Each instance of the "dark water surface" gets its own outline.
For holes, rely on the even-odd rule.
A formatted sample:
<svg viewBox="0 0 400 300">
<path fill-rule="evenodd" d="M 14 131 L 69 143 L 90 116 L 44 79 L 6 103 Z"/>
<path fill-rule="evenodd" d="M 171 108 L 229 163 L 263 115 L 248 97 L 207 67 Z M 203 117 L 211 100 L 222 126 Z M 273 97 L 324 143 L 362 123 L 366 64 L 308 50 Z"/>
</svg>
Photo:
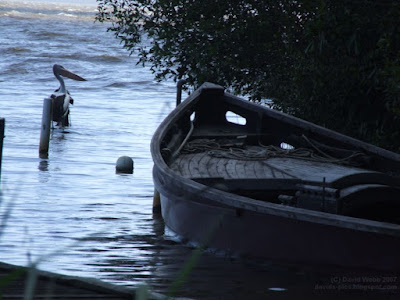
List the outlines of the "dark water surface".
<svg viewBox="0 0 400 300">
<path fill-rule="evenodd" d="M 152 218 L 153 185 L 151 176 L 152 162 L 149 150 L 150 139 L 157 126 L 175 104 L 175 88 L 172 82 L 156 83 L 149 70 L 135 65 L 135 56 L 130 57 L 103 24 L 94 23 L 95 1 L 73 1 L 80 4 L 51 3 L 0 0 L 0 117 L 6 118 L 6 137 L 4 141 L 0 212 L 3 219 L 7 216 L 7 209 L 11 207 L 12 211 L 0 238 L 0 261 L 22 265 L 39 260 L 41 269 L 69 275 L 91 277 L 117 284 L 136 287 L 145 284 L 157 292 L 166 293 L 178 278 L 195 252 L 194 248 L 164 228 L 163 220 Z M 284 266 L 277 263 L 244 259 L 219 252 L 205 251 L 175 295 L 201 299 L 255 299 L 337 297 L 352 299 L 359 296 L 368 296 L 376 285 L 365 282 L 365 278 L 378 278 L 386 274 L 356 273 L 340 270 L 317 271 L 309 266 Z M 39 159 L 38 150 L 43 98 L 47 97 L 59 86 L 52 73 L 53 63 L 60 64 L 87 79 L 85 83 L 66 79 L 66 84 L 76 102 L 71 109 L 72 126 L 65 131 L 55 130 L 52 134 L 48 159 Z M 115 175 L 115 161 L 122 155 L 132 156 L 135 164 L 134 175 Z M 366 276 L 360 287 L 343 285 L 350 280 L 358 280 L 358 276 Z M 379 290 L 378 294 L 393 297 L 395 289 L 386 287 L 385 291 Z"/>
</svg>

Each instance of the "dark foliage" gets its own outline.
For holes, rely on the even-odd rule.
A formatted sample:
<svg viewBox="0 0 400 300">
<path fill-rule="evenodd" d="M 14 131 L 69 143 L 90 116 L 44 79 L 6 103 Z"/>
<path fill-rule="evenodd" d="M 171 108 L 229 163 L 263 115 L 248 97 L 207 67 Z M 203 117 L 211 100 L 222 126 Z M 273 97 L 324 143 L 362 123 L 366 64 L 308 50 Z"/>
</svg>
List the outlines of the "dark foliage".
<svg viewBox="0 0 400 300">
<path fill-rule="evenodd" d="M 169 76 L 176 80 L 184 78 L 193 86 L 209 81 L 229 87 L 236 93 L 249 95 L 253 100 L 272 99 L 274 107 L 313 122 L 396 151 L 400 150 L 400 2 L 396 0 L 373 1 L 369 0 L 312 0 L 306 1 L 282 0 L 278 2 L 271 0 L 234 0 L 230 1 L 214 0 L 143 0 L 139 1 L 119 0 L 99 0 L 97 20 L 111 22 L 109 27 L 123 43 L 124 47 L 139 54 L 139 63 L 149 65 L 159 81 Z"/>
</svg>

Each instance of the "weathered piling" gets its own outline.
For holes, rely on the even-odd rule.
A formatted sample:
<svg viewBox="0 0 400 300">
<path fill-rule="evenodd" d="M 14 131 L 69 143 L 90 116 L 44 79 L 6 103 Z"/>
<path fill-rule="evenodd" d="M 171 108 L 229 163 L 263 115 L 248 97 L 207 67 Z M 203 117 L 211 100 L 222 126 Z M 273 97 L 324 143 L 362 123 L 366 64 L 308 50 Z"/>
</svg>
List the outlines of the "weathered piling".
<svg viewBox="0 0 400 300">
<path fill-rule="evenodd" d="M 1 183 L 1 173 L 2 159 L 2 155 L 3 143 L 5 128 L 5 120 L 4 118 L 0 118 L 0 185 Z"/>
<path fill-rule="evenodd" d="M 183 86 L 186 82 L 187 81 L 182 79 L 177 82 L 177 89 L 176 106 L 178 106 L 181 102 L 182 94 L 182 90 Z"/>
<path fill-rule="evenodd" d="M 45 98 L 43 102 L 42 124 L 41 125 L 40 143 L 39 148 L 39 155 L 40 157 L 47 156 L 48 153 L 50 136 L 51 124 L 53 108 L 53 99 L 49 98 Z"/>
<path fill-rule="evenodd" d="M 161 214 L 161 206 L 160 193 L 154 187 L 153 204 L 153 214 L 157 214 L 157 215 Z"/>
</svg>

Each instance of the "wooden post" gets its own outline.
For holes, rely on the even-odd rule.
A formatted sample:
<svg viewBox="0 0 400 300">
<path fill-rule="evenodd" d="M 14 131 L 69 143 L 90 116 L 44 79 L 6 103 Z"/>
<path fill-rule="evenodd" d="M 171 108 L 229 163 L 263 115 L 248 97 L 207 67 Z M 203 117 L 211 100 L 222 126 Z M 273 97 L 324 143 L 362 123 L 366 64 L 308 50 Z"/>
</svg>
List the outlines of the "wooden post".
<svg viewBox="0 0 400 300">
<path fill-rule="evenodd" d="M 153 205 L 153 214 L 159 215 L 161 214 L 161 210 L 160 193 L 155 189 L 157 188 L 154 188 Z"/>
<path fill-rule="evenodd" d="M 39 157 L 44 158 L 46 158 L 48 154 L 49 145 L 50 133 L 52 117 L 53 107 L 53 99 L 49 98 L 45 98 L 43 102 L 42 124 L 41 125 L 40 143 L 39 148 Z"/>
<path fill-rule="evenodd" d="M 5 125 L 5 120 L 4 118 L 0 118 L 0 184 L 1 182 L 1 173 L 2 157 L 3 141 L 4 137 Z"/>
<path fill-rule="evenodd" d="M 182 88 L 185 83 L 186 83 L 186 80 L 179 80 L 177 84 L 177 91 L 176 106 L 177 106 L 181 103 L 182 93 Z"/>
</svg>

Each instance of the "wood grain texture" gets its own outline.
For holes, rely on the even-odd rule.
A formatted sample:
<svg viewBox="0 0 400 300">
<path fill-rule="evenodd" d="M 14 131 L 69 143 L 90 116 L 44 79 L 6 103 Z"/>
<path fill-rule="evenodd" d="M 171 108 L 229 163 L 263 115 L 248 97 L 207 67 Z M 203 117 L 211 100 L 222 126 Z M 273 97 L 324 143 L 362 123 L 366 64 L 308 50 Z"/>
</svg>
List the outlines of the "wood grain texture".
<svg viewBox="0 0 400 300">
<path fill-rule="evenodd" d="M 324 179 L 327 184 L 335 185 L 339 183 L 344 186 L 360 182 L 367 182 L 373 179 L 378 180 L 385 175 L 380 173 L 359 168 L 324 162 L 282 157 L 276 157 L 264 159 L 253 159 L 239 158 L 217 157 L 208 151 L 202 151 L 204 152 L 181 154 L 172 162 L 170 166 L 173 171 L 186 178 L 211 178 L 234 179 L 296 179 L 317 182 L 322 182 Z M 250 151 L 254 151 L 254 145 Z M 263 147 L 259 147 L 260 152 Z M 244 155 L 246 150 L 244 148 Z"/>
</svg>

